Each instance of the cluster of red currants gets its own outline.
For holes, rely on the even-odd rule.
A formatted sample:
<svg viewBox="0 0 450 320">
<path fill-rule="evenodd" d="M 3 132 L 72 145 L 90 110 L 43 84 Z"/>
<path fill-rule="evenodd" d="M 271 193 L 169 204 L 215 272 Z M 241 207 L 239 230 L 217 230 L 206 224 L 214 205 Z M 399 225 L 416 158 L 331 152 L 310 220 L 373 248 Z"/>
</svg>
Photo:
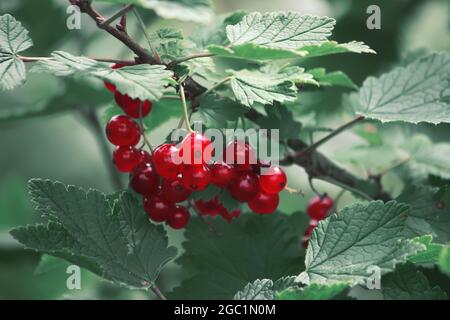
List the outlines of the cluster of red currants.
<svg viewBox="0 0 450 320">
<path fill-rule="evenodd" d="M 325 194 L 322 196 L 316 196 L 310 200 L 307 209 L 307 213 L 310 218 L 310 221 L 302 239 L 302 243 L 305 249 L 307 246 L 310 238 L 314 229 L 318 224 L 319 221 L 325 219 L 328 215 L 334 206 L 334 202 L 332 198 Z"/>
<path fill-rule="evenodd" d="M 256 213 L 263 214 L 273 213 L 279 205 L 279 194 L 287 185 L 287 176 L 281 168 L 265 164 L 258 160 L 252 147 L 244 141 L 232 141 L 227 144 L 220 161 L 211 161 L 214 152 L 212 141 L 198 132 L 190 132 L 178 145 L 166 143 L 159 146 L 151 154 L 135 146 L 141 141 L 142 130 L 134 119 L 142 118 L 148 115 L 153 107 L 151 101 L 143 101 L 121 94 L 113 84 L 105 83 L 106 88 L 115 94 L 116 102 L 126 115 L 118 115 L 111 118 L 106 127 L 106 134 L 109 141 L 116 146 L 113 155 L 113 161 L 119 172 L 130 173 L 130 187 L 144 198 L 144 208 L 152 221 L 165 222 L 174 229 L 180 229 L 187 225 L 190 215 L 188 209 L 178 203 L 187 201 L 189 206 L 194 206 L 200 215 L 220 215 L 228 221 L 240 215 L 240 210 L 228 211 L 217 197 L 207 201 L 202 200 L 188 201 L 193 192 L 206 189 L 210 184 L 227 189 L 231 196 L 239 202 L 248 204 L 249 208 Z M 112 68 L 119 68 L 123 66 L 115 64 Z"/>
</svg>

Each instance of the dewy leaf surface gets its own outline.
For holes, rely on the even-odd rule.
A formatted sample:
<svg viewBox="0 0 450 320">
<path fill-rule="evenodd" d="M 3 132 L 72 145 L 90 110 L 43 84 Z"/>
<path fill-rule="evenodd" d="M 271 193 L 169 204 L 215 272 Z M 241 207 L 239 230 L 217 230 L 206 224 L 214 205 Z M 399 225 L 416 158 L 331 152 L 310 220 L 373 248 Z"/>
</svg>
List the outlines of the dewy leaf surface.
<svg viewBox="0 0 450 320">
<path fill-rule="evenodd" d="M 309 243 L 305 260 L 306 269 L 296 280 L 306 283 L 332 283 L 340 281 L 350 282 L 354 284 L 364 284 L 370 273 L 367 269 L 372 266 L 379 267 L 382 274 L 392 271 L 398 263 L 406 261 L 407 256 L 426 249 L 425 245 L 404 238 L 404 231 L 407 215 L 409 209 L 408 205 L 402 204 L 392 201 L 385 204 L 380 201 L 373 201 L 367 204 L 356 203 L 345 208 L 340 212 L 320 222 L 318 226 L 314 231 Z"/>
<path fill-rule="evenodd" d="M 414 123 L 425 122 L 436 124 L 444 122 L 450 122 L 450 53 L 436 53 L 421 58 L 404 67 L 398 67 L 378 78 L 370 77 L 364 82 L 360 92 L 360 104 L 355 112 L 369 118 L 380 120 L 384 122 L 395 121 L 402 121 Z"/>
</svg>

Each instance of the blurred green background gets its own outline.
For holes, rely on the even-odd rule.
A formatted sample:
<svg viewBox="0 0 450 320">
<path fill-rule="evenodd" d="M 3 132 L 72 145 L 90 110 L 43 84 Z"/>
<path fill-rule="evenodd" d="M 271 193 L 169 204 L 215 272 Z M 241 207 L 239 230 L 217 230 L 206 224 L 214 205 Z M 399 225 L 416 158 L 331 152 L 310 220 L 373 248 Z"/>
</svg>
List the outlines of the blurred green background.
<svg viewBox="0 0 450 320">
<path fill-rule="evenodd" d="M 46 299 L 81 298 L 85 299 L 150 298 L 147 293 L 121 289 L 99 279 L 87 271 L 82 270 L 82 289 L 70 291 L 66 287 L 66 263 L 58 260 L 22 250 L 8 235 L 9 228 L 33 222 L 36 218 L 26 195 L 26 180 L 35 177 L 47 178 L 85 187 L 92 187 L 108 192 L 114 190 L 95 127 L 88 123 L 82 115 L 83 108 L 94 105 L 100 118 L 111 97 L 104 94 L 101 83 L 72 84 L 50 76 L 32 74 L 24 86 L 11 92 L 0 92 L 0 299 Z M 322 66 L 330 70 L 343 70 L 359 85 L 369 75 L 379 74 L 410 55 L 425 51 L 450 51 L 450 1 L 444 0 L 415 1 L 411 0 L 368 1 L 362 0 L 285 0 L 270 1 L 250 0 L 215 0 L 215 11 L 219 14 L 241 9 L 252 11 L 269 11 L 290 10 L 334 17 L 338 21 L 332 40 L 343 42 L 354 40 L 364 41 L 377 51 L 378 55 L 344 55 L 325 57 L 308 63 L 312 66 Z M 66 27 L 66 1 L 1 0 L 0 14 L 10 13 L 30 31 L 35 46 L 26 54 L 47 57 L 53 50 L 62 49 L 72 53 L 98 57 L 118 57 L 129 58 L 128 53 L 116 40 L 97 30 L 90 19 L 83 18 L 81 31 L 68 31 Z M 312 114 L 312 121 L 331 126 L 337 125 L 334 118 L 342 113 L 341 96 L 345 91 L 339 88 L 303 93 L 299 102 L 300 114 Z M 307 197 L 283 193 L 281 211 L 288 213 L 302 210 L 312 194 L 301 168 L 289 168 L 290 187 L 302 189 Z M 159 19 L 149 11 L 141 11 L 152 30 L 165 26 L 178 27 L 187 35 L 193 30 L 194 24 Z M 373 4 L 380 5 L 382 21 L 381 30 L 366 29 L 367 7 Z M 18 117 L 24 112 L 37 111 L 45 103 L 52 103 L 52 108 L 69 110 L 42 117 L 31 117 L 15 121 L 10 118 Z M 162 141 L 178 120 L 174 118 L 151 132 L 150 139 L 156 144 Z M 449 126 L 421 126 L 418 130 L 425 131 L 435 140 L 448 139 Z M 344 145 L 348 145 L 354 138 L 349 134 L 344 134 L 322 148 L 329 155 Z M 177 267 L 173 263 L 162 274 L 163 289 L 168 289 L 177 282 Z M 326 184 L 316 183 L 317 188 L 335 195 L 340 190 Z M 99 8 L 106 16 L 115 10 L 113 6 L 99 4 Z M 347 193 L 339 203 L 339 208 L 353 199 Z M 130 20 L 130 34 L 139 34 Z M 171 234 L 179 242 L 182 236 Z M 122 177 L 124 185 L 127 176 Z"/>
</svg>

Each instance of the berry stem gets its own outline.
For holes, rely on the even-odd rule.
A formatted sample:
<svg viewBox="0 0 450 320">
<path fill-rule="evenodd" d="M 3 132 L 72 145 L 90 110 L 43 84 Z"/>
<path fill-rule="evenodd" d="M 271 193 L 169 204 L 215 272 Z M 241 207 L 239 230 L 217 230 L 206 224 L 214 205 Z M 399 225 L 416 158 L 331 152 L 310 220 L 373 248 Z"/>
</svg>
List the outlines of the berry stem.
<svg viewBox="0 0 450 320">
<path fill-rule="evenodd" d="M 122 8 L 110 17 L 102 22 L 103 23 L 100 23 L 101 26 L 108 25 L 109 25 L 117 19 L 122 16 L 126 14 L 126 13 L 134 8 L 134 5 L 132 4 L 128 4 L 130 5 L 127 5 Z"/>
<path fill-rule="evenodd" d="M 157 64 L 161 64 L 161 60 L 159 55 L 155 48 L 152 44 L 150 37 L 146 29 L 146 28 L 145 24 L 136 8 L 133 8 L 133 12 L 144 35 L 152 52 L 153 57 Z"/>
<path fill-rule="evenodd" d="M 140 103 L 139 114 L 139 126 L 141 133 L 142 138 L 143 136 L 144 143 L 149 149 L 153 154 L 153 148 L 151 144 L 148 140 L 145 133 L 145 126 L 142 112 L 143 112 L 142 108 L 143 102 Z"/>
<path fill-rule="evenodd" d="M 161 291 L 158 286 L 155 285 L 157 284 L 152 283 L 150 287 L 150 288 L 152 291 L 159 299 L 164 300 L 169 300 L 165 296 Z"/>
<path fill-rule="evenodd" d="M 186 126 L 189 131 L 189 132 L 193 133 L 194 132 L 191 127 L 190 125 L 188 109 L 186 101 L 184 89 L 183 84 L 181 81 L 179 84 L 180 97 L 181 97 L 184 113 L 184 121 Z"/>
</svg>

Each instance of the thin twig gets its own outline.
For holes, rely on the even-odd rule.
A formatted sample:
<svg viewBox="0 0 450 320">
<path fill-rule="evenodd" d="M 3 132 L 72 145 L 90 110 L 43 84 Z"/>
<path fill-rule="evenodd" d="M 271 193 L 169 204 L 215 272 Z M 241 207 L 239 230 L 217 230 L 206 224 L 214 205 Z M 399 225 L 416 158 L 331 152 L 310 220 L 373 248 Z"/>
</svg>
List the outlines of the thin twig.
<svg viewBox="0 0 450 320">
<path fill-rule="evenodd" d="M 108 25 L 109 25 L 117 19 L 122 16 L 126 14 L 126 13 L 134 8 L 134 6 L 133 4 L 129 4 L 120 9 L 120 10 L 107 19 L 100 23 L 101 26 Z"/>
<path fill-rule="evenodd" d="M 145 133 L 145 126 L 143 118 L 143 101 L 140 102 L 139 115 L 139 125 L 142 137 L 143 137 L 144 142 L 152 153 L 153 153 L 153 148 L 151 144 L 148 140 Z"/>
<path fill-rule="evenodd" d="M 142 47 L 125 32 L 117 29 L 108 24 L 102 24 L 106 19 L 98 12 L 91 5 L 90 1 L 86 0 L 69 0 L 70 3 L 78 6 L 81 12 L 85 13 L 91 17 L 96 23 L 98 27 L 104 30 L 113 36 L 120 41 L 137 55 L 141 63 L 158 64 L 152 56 L 148 54 L 146 50 Z"/>
<path fill-rule="evenodd" d="M 150 288 L 152 291 L 159 299 L 164 300 L 169 300 L 165 296 L 161 291 L 158 286 L 157 286 L 154 284 L 153 283 L 150 287 Z"/>
<path fill-rule="evenodd" d="M 186 101 L 185 94 L 182 81 L 179 84 L 179 89 L 180 95 L 182 102 L 184 114 L 184 119 L 186 127 L 191 133 L 194 132 L 191 127 L 190 124 L 188 110 Z"/>
<path fill-rule="evenodd" d="M 159 55 L 157 51 L 154 46 L 153 46 L 149 35 L 146 29 L 145 23 L 143 21 L 137 9 L 135 8 L 133 8 L 133 12 L 135 15 L 141 29 L 145 37 L 152 52 L 154 60 L 159 64 L 161 64 L 161 60 Z"/>
<path fill-rule="evenodd" d="M 209 57 L 215 56 L 216 55 L 208 52 L 204 52 L 202 53 L 196 53 L 173 61 L 168 64 L 168 66 L 169 68 L 180 63 L 190 60 L 198 58 Z"/>
<path fill-rule="evenodd" d="M 89 59 L 90 59 L 101 62 L 114 63 L 128 65 L 134 65 L 137 63 L 133 60 L 123 60 L 111 58 L 95 58 L 89 57 Z M 26 63 L 38 62 L 39 61 L 46 61 L 54 59 L 51 57 L 34 57 L 18 56 L 18 58 L 22 61 Z"/>
<path fill-rule="evenodd" d="M 357 116 L 357 117 L 329 133 L 328 135 L 312 144 L 305 149 L 290 155 L 290 157 L 300 157 L 311 152 L 316 149 L 320 146 L 339 134 L 344 131 L 348 129 L 360 121 L 364 120 L 364 116 Z"/>
</svg>

